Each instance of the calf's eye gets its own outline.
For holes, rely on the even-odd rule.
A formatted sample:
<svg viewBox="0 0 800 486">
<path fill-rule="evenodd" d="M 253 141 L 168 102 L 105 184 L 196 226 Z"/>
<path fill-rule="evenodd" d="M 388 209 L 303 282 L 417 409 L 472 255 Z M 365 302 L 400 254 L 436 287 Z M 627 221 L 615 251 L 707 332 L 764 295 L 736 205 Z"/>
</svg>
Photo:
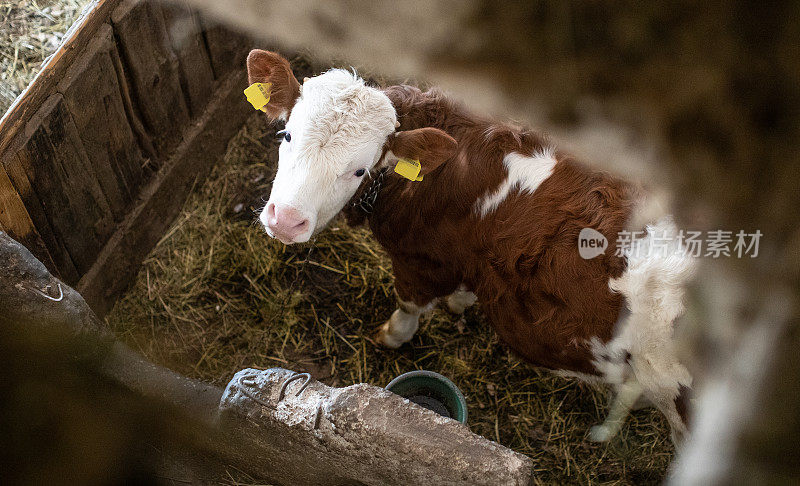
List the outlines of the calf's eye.
<svg viewBox="0 0 800 486">
<path fill-rule="evenodd" d="M 278 139 L 283 139 L 287 142 L 291 142 L 291 137 L 290 133 L 286 130 L 281 130 L 276 133 Z"/>
<path fill-rule="evenodd" d="M 361 168 L 354 172 L 356 177 L 361 177 L 365 174 L 366 170 L 367 169 Z"/>
</svg>

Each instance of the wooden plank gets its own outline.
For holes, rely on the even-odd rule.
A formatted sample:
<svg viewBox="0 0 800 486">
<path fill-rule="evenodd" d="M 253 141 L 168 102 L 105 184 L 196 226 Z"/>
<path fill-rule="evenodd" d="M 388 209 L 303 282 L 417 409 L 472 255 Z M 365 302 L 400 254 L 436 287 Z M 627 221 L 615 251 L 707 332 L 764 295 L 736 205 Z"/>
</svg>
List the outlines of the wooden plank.
<svg viewBox="0 0 800 486">
<path fill-rule="evenodd" d="M 24 148 L 30 141 L 31 133 L 26 133 L 26 126 L 31 131 L 35 131 L 31 120 L 41 112 L 41 108 L 57 89 L 57 85 L 69 76 L 67 72 L 93 38 L 95 33 L 110 17 L 111 13 L 122 0 L 96 0 L 87 6 L 86 12 L 70 29 L 64 37 L 62 44 L 45 63 L 42 70 L 17 99 L 0 121 L 0 157 L 4 169 L 19 195 L 37 232 L 43 241 L 61 278 L 70 283 L 78 282 L 80 273 L 74 263 L 65 243 L 52 225 L 50 219 L 65 219 L 60 214 L 52 215 L 47 212 L 59 206 L 55 202 L 60 198 L 51 191 L 45 191 L 42 199 L 33 185 L 44 186 L 48 184 L 37 177 L 41 175 L 31 171 L 33 166 L 29 152 Z M 68 207 L 62 211 L 73 211 Z M 45 203 L 51 205 L 45 209 Z"/>
<path fill-rule="evenodd" d="M 36 231 L 41 237 L 57 272 L 62 280 L 71 284 L 77 282 L 80 276 L 63 242 L 56 237 L 40 200 L 35 192 L 25 171 L 15 154 L 6 158 L 0 166 L 7 174 L 17 193 L 21 199 Z M 37 253 L 33 248 L 27 247 L 39 258 Z"/>
<path fill-rule="evenodd" d="M 179 63 L 181 83 L 192 117 L 201 114 L 214 89 L 214 76 L 199 19 L 196 14 L 191 11 L 185 1 L 178 1 L 173 4 L 166 4 L 162 6 L 162 12 L 172 48 L 178 59 Z"/>
<path fill-rule="evenodd" d="M 88 158 L 116 221 L 121 221 L 142 183 L 142 172 L 143 158 L 128 122 L 110 53 L 114 48 L 112 30 L 109 24 L 104 24 L 99 29 L 94 39 L 86 48 L 82 56 L 70 67 L 64 80 L 58 86 L 70 111 Z"/>
<path fill-rule="evenodd" d="M 147 131 L 144 126 L 141 115 L 133 100 L 132 88 L 128 79 L 118 48 L 116 47 L 109 53 L 111 57 L 119 86 L 128 121 L 138 142 L 139 146 L 147 159 L 144 165 L 151 168 L 156 167 L 159 157 L 153 144 L 153 139 Z"/>
<path fill-rule="evenodd" d="M 171 48 L 163 17 L 154 5 L 136 0 L 126 0 L 112 12 L 111 17 L 125 71 L 129 78 L 132 88 L 133 100 L 141 114 L 146 128 L 153 139 L 155 147 L 160 155 L 165 155 L 179 143 L 183 130 L 189 122 L 189 115 L 180 83 L 178 60 Z"/>
<path fill-rule="evenodd" d="M 19 163 L 25 172 L 40 201 L 57 238 L 63 241 L 77 270 L 82 273 L 88 269 L 113 230 L 114 226 L 111 210 L 81 143 L 80 137 L 60 93 L 49 97 L 39 111 L 29 122 L 25 132 L 29 137 L 22 148 L 16 154 Z"/>
<path fill-rule="evenodd" d="M 252 46 L 252 42 L 247 36 L 232 30 L 202 16 L 201 23 L 203 27 L 205 38 L 214 72 L 216 78 L 220 78 L 235 70 L 246 70 L 246 56 Z"/>
<path fill-rule="evenodd" d="M 34 225 L 22 199 L 15 188 L 4 167 L 0 164 L 0 230 L 5 232 L 27 248 L 52 272 L 57 269 L 45 244 Z"/>
<path fill-rule="evenodd" d="M 241 87 L 246 84 L 246 74 L 243 70 L 232 73 L 219 83 L 219 87 L 209 102 L 205 111 L 186 133 L 182 142 L 155 177 L 142 191 L 139 204 L 132 210 L 103 249 L 96 262 L 78 283 L 77 288 L 98 315 L 103 316 L 109 311 L 118 297 L 132 282 L 143 260 L 167 230 L 179 212 L 193 185 L 204 178 L 213 166 L 213 162 L 224 154 L 229 140 L 239 129 L 253 110 L 242 100 Z"/>
<path fill-rule="evenodd" d="M 87 13 L 77 21 L 73 25 L 65 35 L 63 43 L 47 61 L 41 71 L 32 82 L 15 101 L 0 121 L 0 153 L 5 153 L 15 141 L 18 134 L 42 104 L 55 90 L 55 86 L 63 79 L 68 68 L 90 40 L 99 26 L 106 22 L 112 10 L 117 7 L 121 0 L 95 0 L 88 7 Z"/>
</svg>

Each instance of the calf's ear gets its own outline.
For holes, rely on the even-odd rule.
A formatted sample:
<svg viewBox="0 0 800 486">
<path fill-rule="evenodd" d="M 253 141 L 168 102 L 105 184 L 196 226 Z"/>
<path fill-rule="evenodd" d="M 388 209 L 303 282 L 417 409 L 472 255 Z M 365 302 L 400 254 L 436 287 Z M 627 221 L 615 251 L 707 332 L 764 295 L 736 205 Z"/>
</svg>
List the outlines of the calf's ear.
<svg viewBox="0 0 800 486">
<path fill-rule="evenodd" d="M 387 143 L 388 150 L 397 158 L 403 158 L 419 160 L 421 166 L 420 175 L 426 175 L 454 156 L 457 150 L 457 143 L 455 139 L 443 131 L 432 127 L 426 127 L 418 129 L 397 132 L 391 135 Z M 398 160 L 388 160 L 393 165 Z"/>
<path fill-rule="evenodd" d="M 265 106 L 267 115 L 272 119 L 279 119 L 286 120 L 300 93 L 300 85 L 292 72 L 288 60 L 276 53 L 258 49 L 254 49 L 249 54 L 247 58 L 248 83 L 252 84 L 257 82 L 264 83 L 271 83 L 269 103 Z"/>
</svg>

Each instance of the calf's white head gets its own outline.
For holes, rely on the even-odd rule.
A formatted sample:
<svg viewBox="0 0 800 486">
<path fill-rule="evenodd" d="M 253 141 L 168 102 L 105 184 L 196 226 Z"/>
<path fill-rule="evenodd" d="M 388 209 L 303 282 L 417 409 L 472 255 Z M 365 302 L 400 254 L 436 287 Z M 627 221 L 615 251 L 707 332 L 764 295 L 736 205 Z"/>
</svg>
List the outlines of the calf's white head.
<svg viewBox="0 0 800 486">
<path fill-rule="evenodd" d="M 369 86 L 354 73 L 336 68 L 314 78 L 306 78 L 302 87 L 293 75 L 288 61 L 277 53 L 253 49 L 247 60 L 249 82 L 272 83 L 270 100 L 265 108 L 269 118 L 286 120 L 279 152 L 278 169 L 269 199 L 259 218 L 269 235 L 287 244 L 307 241 L 317 231 L 325 227 L 353 196 L 368 173 L 373 169 L 397 163 L 398 157 L 408 157 L 420 160 L 423 174 L 433 170 L 455 153 L 456 141 L 441 130 L 428 127 L 395 133 L 398 124 L 396 112 L 389 98 L 381 90 Z"/>
</svg>

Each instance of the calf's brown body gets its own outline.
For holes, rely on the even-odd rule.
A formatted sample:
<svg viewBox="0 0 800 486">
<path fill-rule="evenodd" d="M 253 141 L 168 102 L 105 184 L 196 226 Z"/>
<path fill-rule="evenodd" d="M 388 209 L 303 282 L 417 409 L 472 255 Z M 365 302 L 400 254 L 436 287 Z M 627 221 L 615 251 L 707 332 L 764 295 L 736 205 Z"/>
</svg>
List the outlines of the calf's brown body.
<svg viewBox="0 0 800 486">
<path fill-rule="evenodd" d="M 691 386 L 692 376 L 679 360 L 673 341 L 674 322 L 683 312 L 683 287 L 693 273 L 694 261 L 682 246 L 680 233 L 668 217 L 652 224 L 617 256 L 616 240 L 629 220 L 638 195 L 626 182 L 589 168 L 554 150 L 541 134 L 472 115 L 436 90 L 425 92 L 411 86 L 393 86 L 378 91 L 347 71 L 332 70 L 297 86 L 285 59 L 275 53 L 255 50 L 247 60 L 250 82 L 269 82 L 287 97 L 277 97 L 268 117 L 287 119 L 287 133 L 295 131 L 291 144 L 285 136 L 270 202 L 280 203 L 315 220 L 312 231 L 321 229 L 342 206 L 351 225 L 368 221 L 376 237 L 391 256 L 400 306 L 379 329 L 375 341 L 394 348 L 412 339 L 422 313 L 438 298 L 446 297 L 448 308 L 457 312 L 474 302 L 473 291 L 500 339 L 529 362 L 553 369 L 595 375 L 614 387 L 615 394 L 607 419 L 588 433 L 593 440 L 608 440 L 617 433 L 629 409 L 642 397 L 664 412 L 676 441 L 687 432 L 682 398 Z M 578 236 L 588 227 L 609 239 L 604 254 L 582 259 Z M 422 181 L 410 181 L 390 171 L 400 158 L 419 159 Z M 269 202 L 260 217 L 268 232 L 282 230 L 270 211 Z M 283 237 L 290 242 L 306 241 L 311 234 L 305 226 L 300 233 Z M 381 172 L 379 176 L 360 181 L 368 169 Z M 375 151 L 370 162 L 363 156 L 364 146 Z M 630 312 L 620 319 L 623 304 Z"/>
<path fill-rule="evenodd" d="M 450 294 L 462 285 L 476 294 L 491 325 L 506 344 L 529 362 L 550 368 L 596 374 L 590 344 L 593 338 L 609 341 L 621 308 L 622 297 L 609 291 L 609 278 L 619 277 L 625 268 L 625 259 L 615 255 L 613 236 L 605 253 L 593 259 L 581 259 L 578 250 L 578 235 L 582 228 L 592 227 L 605 235 L 615 235 L 622 230 L 631 212 L 631 192 L 625 183 L 606 174 L 592 171 L 558 152 L 552 174 L 532 193 L 512 189 L 502 203 L 485 217 L 476 210 L 476 202 L 496 189 L 508 177 L 502 159 L 512 151 L 527 156 L 544 150 L 548 142 L 539 134 L 474 116 L 436 90 L 425 92 L 411 86 L 395 86 L 384 89 L 395 107 L 400 125 L 397 133 L 425 127 L 439 128 L 454 138 L 459 144 L 455 155 L 425 176 L 423 181 L 413 182 L 389 172 L 368 221 L 373 233 L 392 258 L 396 290 L 400 299 L 422 306 Z M 362 222 L 366 216 L 359 209 L 347 205 L 345 212 L 351 224 Z M 414 157 L 413 148 L 408 152 L 396 155 Z"/>
</svg>

